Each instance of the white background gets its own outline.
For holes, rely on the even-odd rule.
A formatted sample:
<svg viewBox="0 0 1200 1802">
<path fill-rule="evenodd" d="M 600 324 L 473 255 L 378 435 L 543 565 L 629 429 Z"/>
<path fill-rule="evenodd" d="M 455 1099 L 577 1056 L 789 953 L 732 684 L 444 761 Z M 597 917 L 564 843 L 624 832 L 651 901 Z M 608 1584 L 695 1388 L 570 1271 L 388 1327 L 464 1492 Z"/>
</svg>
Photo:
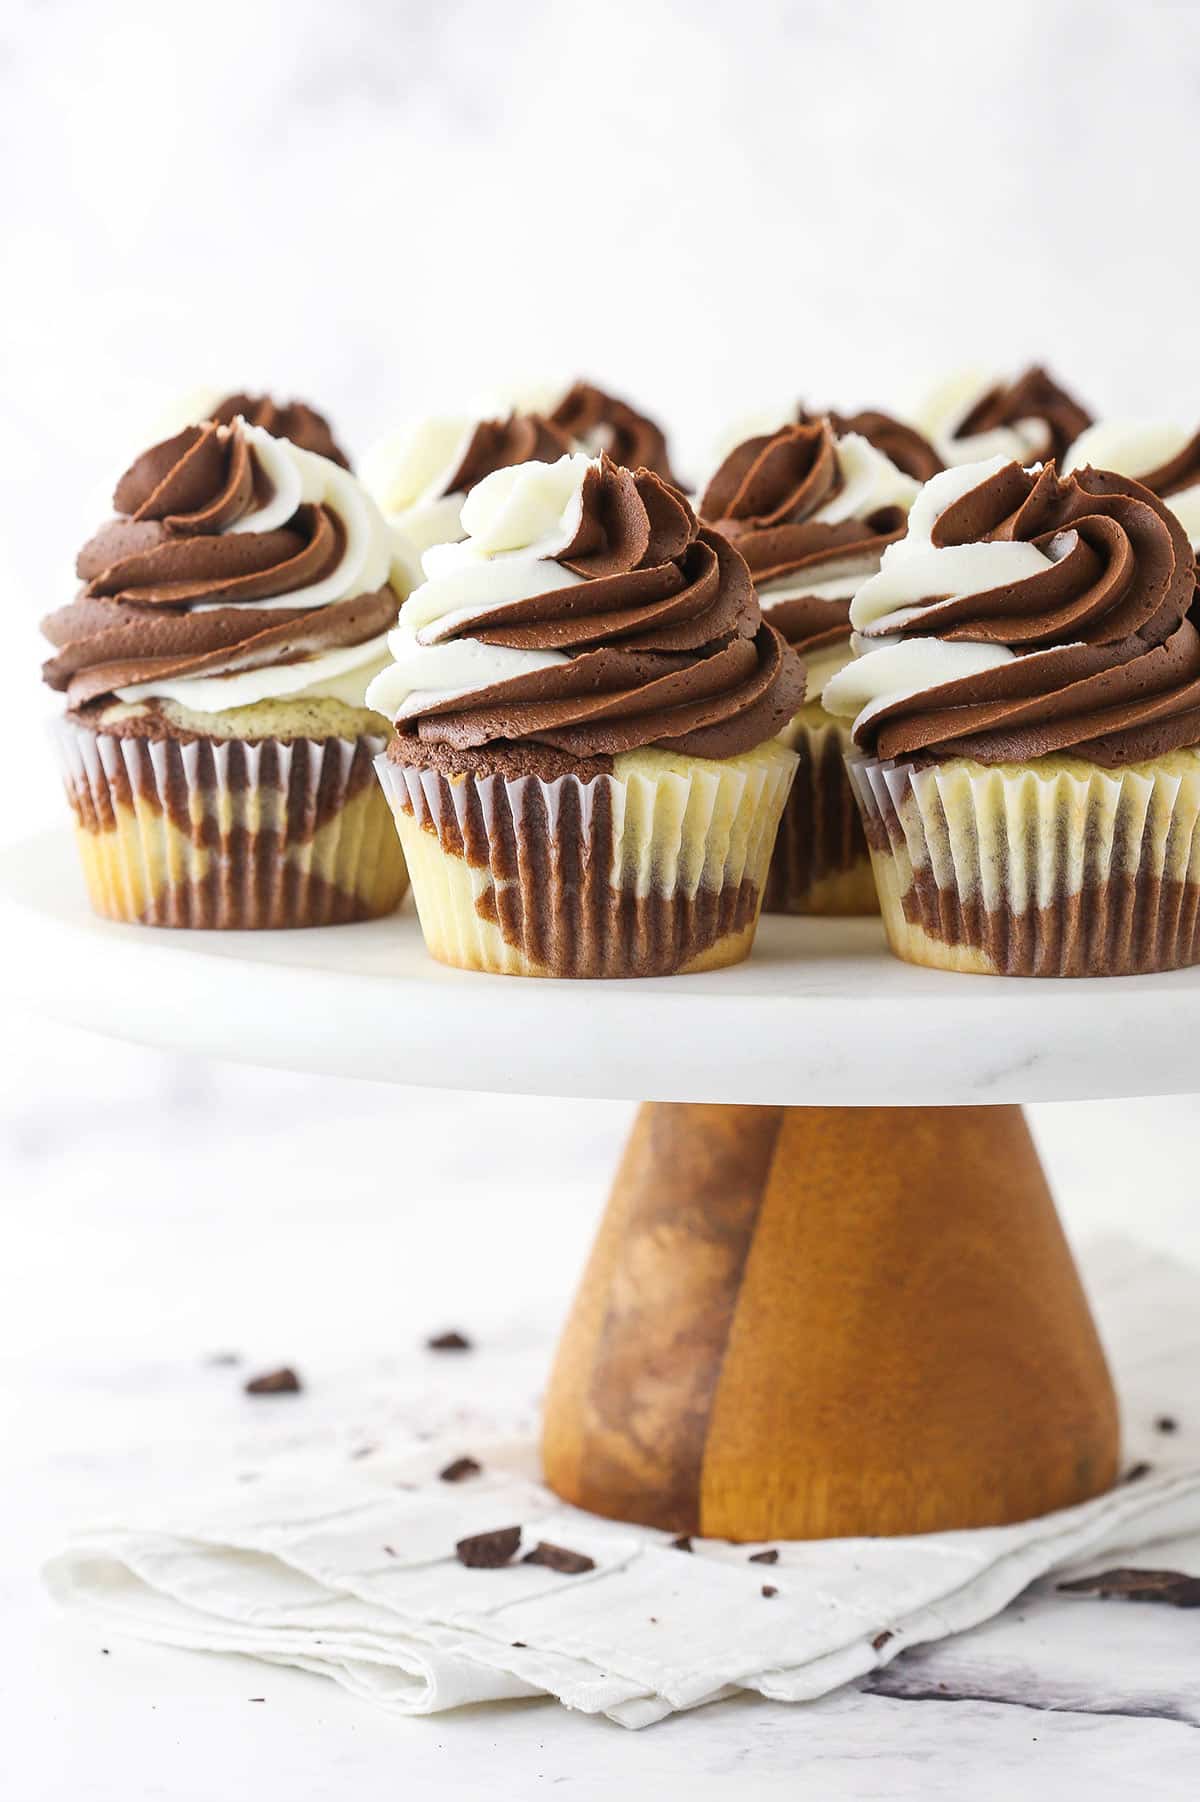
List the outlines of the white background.
<svg viewBox="0 0 1200 1802">
<path fill-rule="evenodd" d="M 514 377 L 584 373 L 626 392 L 668 423 L 687 473 L 727 417 L 774 395 L 901 407 L 943 369 L 968 361 L 1012 371 L 1037 356 L 1098 410 L 1200 417 L 1200 243 L 1194 208 L 1200 15 L 1196 6 L 1010 0 L 1002 6 L 712 4 L 339 0 L 207 0 L 204 6 L 8 0 L 0 46 L 0 238 L 5 254 L 0 362 L 0 565 L 9 643 L 0 839 L 64 817 L 41 731 L 36 618 L 72 593 L 71 560 L 145 425 L 180 390 L 205 382 L 304 395 L 327 411 L 353 453 L 389 424 Z M 105 1423 L 124 1390 L 228 1343 L 261 1360 L 297 1359 L 310 1370 L 413 1339 L 446 1319 L 471 1327 L 559 1313 L 589 1237 L 628 1112 L 625 1106 L 443 1097 L 193 1065 L 5 1016 L 0 1120 L 6 1239 L 0 1266 L 0 1422 L 12 1443 L 71 1464 L 54 1409 L 61 1384 L 91 1370 Z M 1195 1203 L 1196 1103 L 1179 1100 L 1038 1110 L 1036 1122 L 1073 1231 L 1116 1222 L 1184 1247 Z"/>
</svg>

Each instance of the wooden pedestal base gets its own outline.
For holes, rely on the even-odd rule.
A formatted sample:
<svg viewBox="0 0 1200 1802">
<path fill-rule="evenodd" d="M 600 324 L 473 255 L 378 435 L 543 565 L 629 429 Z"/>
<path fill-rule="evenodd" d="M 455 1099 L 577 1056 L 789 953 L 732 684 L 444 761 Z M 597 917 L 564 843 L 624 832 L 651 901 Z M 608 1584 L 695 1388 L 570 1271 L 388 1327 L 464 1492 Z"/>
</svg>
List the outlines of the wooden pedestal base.
<svg viewBox="0 0 1200 1802">
<path fill-rule="evenodd" d="M 557 1357 L 545 1411 L 544 1464 L 549 1483 L 563 1498 L 602 1515 L 733 1540 L 911 1533 L 1015 1521 L 1080 1501 L 1111 1486 L 1118 1468 L 1118 1425 L 1114 1394 L 1097 1335 L 1028 1130 L 1018 1108 L 800 1108 L 651 1104 L 642 1107 Z"/>
</svg>

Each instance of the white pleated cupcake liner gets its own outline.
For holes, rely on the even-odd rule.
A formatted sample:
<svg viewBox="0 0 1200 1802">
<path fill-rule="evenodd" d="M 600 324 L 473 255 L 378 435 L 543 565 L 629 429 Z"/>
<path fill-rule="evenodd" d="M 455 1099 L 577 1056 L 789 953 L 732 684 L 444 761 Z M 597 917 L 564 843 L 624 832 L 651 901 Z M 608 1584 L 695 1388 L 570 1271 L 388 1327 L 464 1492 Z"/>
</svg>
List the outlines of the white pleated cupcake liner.
<svg viewBox="0 0 1200 1802">
<path fill-rule="evenodd" d="M 64 719 L 54 729 L 68 795 L 75 813 L 79 849 L 93 907 L 107 918 L 167 926 L 249 929 L 327 925 L 380 916 L 395 909 L 408 883 L 390 819 L 370 772 L 385 739 L 378 735 L 320 740 L 153 739 L 105 734 Z"/>
<path fill-rule="evenodd" d="M 1023 765 L 984 766 L 963 758 L 928 764 L 852 757 L 847 769 L 862 812 L 889 940 L 897 954 L 914 963 L 969 972 L 1045 976 L 1121 975 L 1172 969 L 1200 961 L 1200 751 L 1189 750 L 1121 769 L 1061 758 Z"/>
<path fill-rule="evenodd" d="M 613 773 L 590 779 L 448 775 L 382 758 L 375 764 L 396 820 L 427 945 L 435 957 L 461 967 L 512 974 L 575 977 L 658 975 L 734 962 L 747 954 L 753 938 L 772 845 L 797 759 L 779 745 L 723 761 L 671 758 L 652 752 L 637 753 Z"/>
</svg>

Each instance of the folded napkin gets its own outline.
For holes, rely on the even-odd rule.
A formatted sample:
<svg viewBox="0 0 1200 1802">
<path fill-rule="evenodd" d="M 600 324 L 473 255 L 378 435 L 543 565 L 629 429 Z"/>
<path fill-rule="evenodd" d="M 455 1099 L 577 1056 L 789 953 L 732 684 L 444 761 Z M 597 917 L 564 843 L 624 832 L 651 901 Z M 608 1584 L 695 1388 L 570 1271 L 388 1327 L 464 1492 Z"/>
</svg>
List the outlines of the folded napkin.
<svg viewBox="0 0 1200 1802">
<path fill-rule="evenodd" d="M 605 1521 L 564 1505 L 538 1482 L 533 1444 L 528 1439 L 470 1446 L 481 1469 L 450 1482 L 439 1476 L 450 1442 L 334 1471 L 328 1453 L 299 1455 L 268 1479 L 83 1533 L 45 1571 L 54 1596 L 106 1628 L 173 1646 L 235 1652 L 328 1675 L 360 1696 L 401 1713 L 430 1713 L 467 1703 L 543 1694 L 633 1728 L 746 1689 L 778 1701 L 807 1701 L 888 1663 L 911 1647 L 962 1632 L 994 1616 L 1046 1572 L 1155 1562 L 1152 1543 L 1200 1534 L 1200 1435 L 1188 1418 L 1200 1371 L 1200 1274 L 1131 1246 L 1108 1244 L 1085 1258 L 1085 1270 L 1118 1377 L 1132 1478 L 1093 1502 L 1014 1526 L 918 1536 L 746 1546 L 695 1540 L 690 1554 L 658 1531 Z M 469 1568 L 454 1553 L 458 1541 L 511 1526 L 522 1529 L 517 1555 L 499 1568 Z M 543 1542 L 593 1561 L 575 1574 L 522 1556 Z M 764 1549 L 779 1553 L 771 1563 L 751 1560 Z"/>
</svg>

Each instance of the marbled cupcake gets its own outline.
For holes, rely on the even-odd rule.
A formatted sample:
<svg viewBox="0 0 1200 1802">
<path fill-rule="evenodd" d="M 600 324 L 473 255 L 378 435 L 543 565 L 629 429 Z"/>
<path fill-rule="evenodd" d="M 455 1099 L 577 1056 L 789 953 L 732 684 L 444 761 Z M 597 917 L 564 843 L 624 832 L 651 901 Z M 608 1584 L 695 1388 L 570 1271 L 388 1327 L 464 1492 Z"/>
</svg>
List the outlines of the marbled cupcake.
<svg viewBox="0 0 1200 1802">
<path fill-rule="evenodd" d="M 421 582 L 421 557 L 431 546 L 463 540 L 461 513 L 466 494 L 491 472 L 532 460 L 553 461 L 573 448 L 571 439 L 538 412 L 510 412 L 504 417 L 431 416 L 405 425 L 376 443 L 363 459 L 361 476 L 395 533 L 398 553 L 404 563 L 410 587 Z"/>
<path fill-rule="evenodd" d="M 944 379 L 929 393 L 915 415 L 915 425 L 930 439 L 945 465 L 959 465 L 1001 455 L 1025 465 L 1054 458 L 1061 461 L 1073 441 L 1092 423 L 1092 414 L 1044 368 L 1035 364 L 1011 379 L 975 370 L 958 371 Z"/>
<path fill-rule="evenodd" d="M 891 945 L 909 961 L 952 970 L 1039 976 L 1113 975 L 1170 969 L 1200 961 L 1200 637 L 1186 616 L 1194 585 L 1194 558 L 1186 533 L 1166 503 L 1130 478 L 1086 467 L 1061 478 L 1053 463 L 1031 470 L 1000 457 L 947 471 L 927 484 L 911 510 L 907 536 L 886 552 L 881 570 L 857 592 L 851 610 L 859 656 L 826 687 L 826 706 L 853 721 L 852 777 L 860 800 Z"/>
<path fill-rule="evenodd" d="M 804 419 L 743 440 L 729 451 L 706 487 L 698 507 L 705 522 L 730 539 L 746 559 L 764 616 L 798 650 L 806 666 L 808 693 L 784 731 L 783 740 L 801 760 L 782 822 L 763 901 L 767 911 L 825 915 L 875 913 L 878 907 L 868 850 L 844 765 L 847 731 L 822 705 L 823 686 L 850 657 L 849 605 L 855 588 L 878 569 L 883 551 L 904 532 L 907 509 L 920 485 L 879 447 L 880 441 L 921 464 L 938 461 L 920 436 L 884 415 L 857 416 L 873 430 L 839 432 L 833 418 Z"/>
<path fill-rule="evenodd" d="M 406 887 L 403 861 L 371 768 L 387 737 L 387 724 L 365 706 L 366 685 L 386 661 L 387 636 L 400 604 L 390 534 L 372 500 L 340 465 L 240 420 L 189 426 L 139 457 L 116 485 L 115 516 L 83 548 L 76 563 L 83 589 L 42 623 L 56 653 L 44 667 L 45 680 L 66 695 L 68 710 L 58 732 L 88 890 L 96 911 L 111 918 L 161 925 L 236 928 L 321 925 L 371 918 L 392 911 Z"/>
<path fill-rule="evenodd" d="M 391 642 L 395 661 L 370 687 L 368 702 L 395 722 L 396 735 L 378 769 L 395 814 L 428 947 L 442 961 L 470 968 L 525 975 L 581 977 L 649 976 L 721 966 L 744 958 L 752 943 L 773 841 L 797 759 L 775 739 L 803 696 L 803 666 L 775 630 L 763 622 L 744 560 L 719 535 L 699 526 L 685 498 L 655 475 L 580 454 L 498 471 L 472 490 L 461 513 L 468 539 L 425 554 L 426 583 L 407 600 Z"/>
</svg>

